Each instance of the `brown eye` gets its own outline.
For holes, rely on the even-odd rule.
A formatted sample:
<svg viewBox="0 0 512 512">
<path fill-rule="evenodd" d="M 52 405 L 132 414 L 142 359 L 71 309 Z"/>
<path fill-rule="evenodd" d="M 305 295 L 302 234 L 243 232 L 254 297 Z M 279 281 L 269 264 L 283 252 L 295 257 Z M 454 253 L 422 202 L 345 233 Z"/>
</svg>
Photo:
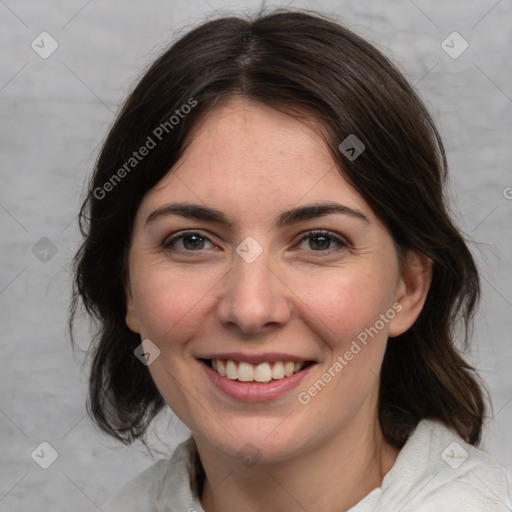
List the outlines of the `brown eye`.
<svg viewBox="0 0 512 512">
<path fill-rule="evenodd" d="M 196 232 L 186 232 L 165 241 L 163 245 L 165 249 L 175 250 L 192 251 L 197 251 L 201 250 L 205 248 L 205 244 L 211 243 L 208 238 Z"/>
<path fill-rule="evenodd" d="M 333 248 L 338 247 L 344 248 L 348 246 L 347 242 L 328 232 L 321 231 L 317 231 L 308 233 L 304 236 L 300 242 L 300 245 L 307 241 L 308 247 L 302 248 L 308 250 L 312 250 L 316 252 L 324 252 Z"/>
</svg>

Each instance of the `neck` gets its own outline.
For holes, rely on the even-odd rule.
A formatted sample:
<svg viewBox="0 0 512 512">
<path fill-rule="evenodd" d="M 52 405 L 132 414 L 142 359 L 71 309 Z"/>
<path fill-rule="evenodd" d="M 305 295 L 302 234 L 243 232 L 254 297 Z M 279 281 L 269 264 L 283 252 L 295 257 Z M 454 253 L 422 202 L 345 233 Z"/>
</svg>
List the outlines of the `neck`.
<svg viewBox="0 0 512 512">
<path fill-rule="evenodd" d="M 235 509 L 239 512 L 253 512 L 257 510 L 272 510 L 276 512 L 302 512 L 306 510 L 322 510 L 326 512 L 338 512 L 348 510 L 374 489 L 380 486 L 385 475 L 395 462 L 399 451 L 385 442 L 376 418 L 372 424 L 355 422 L 327 442 L 313 448 L 297 457 L 275 463 L 259 464 L 249 467 L 238 461 L 221 457 L 200 439 L 196 440 L 206 475 L 201 498 L 205 512 L 217 512 Z"/>
</svg>

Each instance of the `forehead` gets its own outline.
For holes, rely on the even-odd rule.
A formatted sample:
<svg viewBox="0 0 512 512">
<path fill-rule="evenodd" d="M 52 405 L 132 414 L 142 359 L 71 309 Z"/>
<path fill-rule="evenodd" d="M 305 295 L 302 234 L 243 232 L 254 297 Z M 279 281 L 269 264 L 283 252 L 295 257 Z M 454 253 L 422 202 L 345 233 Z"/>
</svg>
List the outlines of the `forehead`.
<svg viewBox="0 0 512 512">
<path fill-rule="evenodd" d="M 178 200 L 205 204 L 227 212 L 250 215 L 256 211 L 273 212 L 305 202 L 328 200 L 341 201 L 348 206 L 366 210 L 369 214 L 369 207 L 360 195 L 343 177 L 322 136 L 321 126 L 317 122 L 304 121 L 264 104 L 238 97 L 234 97 L 210 110 L 199 120 L 191 135 L 191 141 L 182 157 L 169 172 L 146 196 L 141 207 L 145 209 L 157 208 L 166 202 Z"/>
<path fill-rule="evenodd" d="M 230 164 L 230 172 L 236 170 L 239 162 L 245 163 L 244 167 L 256 170 L 259 164 L 266 163 L 260 171 L 272 172 L 296 168 L 303 171 L 308 167 L 313 171 L 313 162 L 317 168 L 333 164 L 328 149 L 321 137 L 321 127 L 319 123 L 310 120 L 307 122 L 263 103 L 235 97 L 212 110 L 208 111 L 193 134 L 196 150 L 194 157 L 206 156 L 212 164 L 221 159 L 223 165 Z M 240 167 L 239 172 L 244 174 L 244 169 Z"/>
</svg>

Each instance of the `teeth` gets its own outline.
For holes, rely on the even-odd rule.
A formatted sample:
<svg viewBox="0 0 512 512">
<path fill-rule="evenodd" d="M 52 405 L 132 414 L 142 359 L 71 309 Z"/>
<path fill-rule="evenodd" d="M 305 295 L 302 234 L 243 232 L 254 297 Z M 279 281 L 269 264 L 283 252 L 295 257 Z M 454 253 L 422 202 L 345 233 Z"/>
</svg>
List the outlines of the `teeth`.
<svg viewBox="0 0 512 512">
<path fill-rule="evenodd" d="M 230 360 L 229 359 L 226 363 L 226 377 L 232 380 L 236 380 L 238 377 L 238 369 L 237 365 L 234 361 Z"/>
<path fill-rule="evenodd" d="M 259 382 L 264 383 L 290 376 L 299 371 L 304 367 L 305 363 L 303 362 L 286 361 L 266 362 L 255 365 L 245 362 L 236 362 L 232 360 L 225 360 L 217 359 L 212 361 L 212 367 L 218 374 L 231 380 L 237 380 L 243 382 Z"/>
<path fill-rule="evenodd" d="M 284 365 L 282 361 L 278 361 L 274 363 L 272 370 L 272 378 L 275 379 L 281 379 L 285 377 Z"/>
<path fill-rule="evenodd" d="M 240 362 L 238 366 L 238 380 L 241 381 L 246 382 L 250 382 L 254 380 L 254 368 L 251 364 L 244 362 Z"/>
<path fill-rule="evenodd" d="M 258 382 L 268 382 L 272 380 L 272 371 L 269 363 L 265 362 L 258 365 L 254 368 L 254 380 Z"/>
</svg>

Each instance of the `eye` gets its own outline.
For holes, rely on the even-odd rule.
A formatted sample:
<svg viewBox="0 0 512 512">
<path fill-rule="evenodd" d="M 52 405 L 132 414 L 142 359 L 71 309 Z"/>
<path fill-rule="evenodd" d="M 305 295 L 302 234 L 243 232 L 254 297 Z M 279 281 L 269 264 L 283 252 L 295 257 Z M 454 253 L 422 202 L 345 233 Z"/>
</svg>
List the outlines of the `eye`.
<svg viewBox="0 0 512 512">
<path fill-rule="evenodd" d="M 163 244 L 164 249 L 169 250 L 181 250 L 189 252 L 205 249 L 205 245 L 209 244 L 213 247 L 212 242 L 205 236 L 198 232 L 182 232 L 182 233 L 165 240 Z"/>
<path fill-rule="evenodd" d="M 187 252 L 198 252 L 204 249 L 215 248 L 214 244 L 205 236 L 199 232 L 192 231 L 188 232 L 182 232 L 172 236 L 165 240 L 162 247 L 167 250 L 175 250 Z M 327 252 L 336 247 L 340 248 L 344 248 L 348 247 L 348 243 L 341 238 L 327 231 L 311 231 L 302 238 L 299 243 L 299 249 L 306 250 L 311 250 L 315 252 Z M 309 247 L 302 247 L 306 243 Z"/>
<path fill-rule="evenodd" d="M 338 248 L 344 248 L 348 247 L 348 243 L 341 238 L 327 231 L 311 231 L 304 236 L 299 243 L 299 248 L 302 249 L 308 250 L 308 248 L 300 247 L 302 245 L 306 242 L 311 250 L 318 252 L 325 252 L 333 248 L 333 246 L 338 246 Z"/>
</svg>

